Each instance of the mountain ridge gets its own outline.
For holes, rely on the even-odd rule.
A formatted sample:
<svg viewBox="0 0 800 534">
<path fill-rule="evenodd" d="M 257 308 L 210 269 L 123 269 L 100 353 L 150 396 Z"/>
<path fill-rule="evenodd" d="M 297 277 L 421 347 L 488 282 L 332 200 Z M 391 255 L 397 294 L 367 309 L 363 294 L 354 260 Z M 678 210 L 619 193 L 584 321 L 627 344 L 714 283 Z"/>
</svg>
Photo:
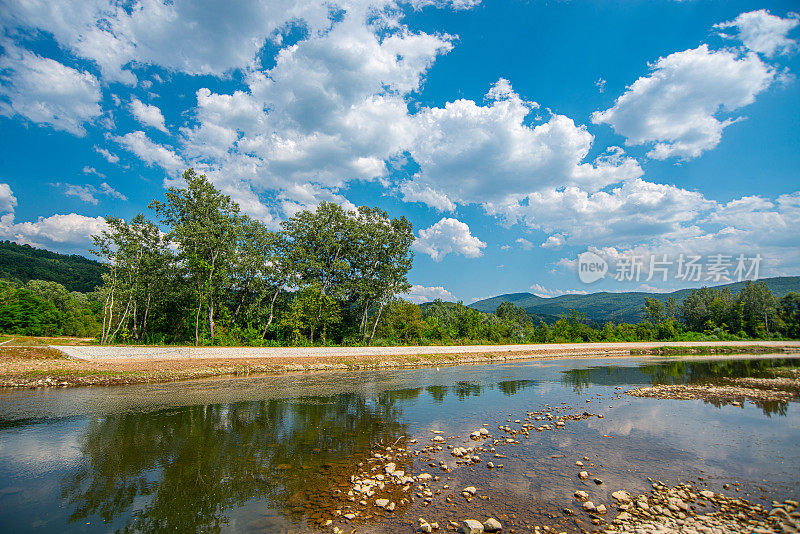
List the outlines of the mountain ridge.
<svg viewBox="0 0 800 534">
<path fill-rule="evenodd" d="M 547 322 L 552 322 L 572 310 L 585 314 L 588 320 L 600 323 L 609 321 L 620 322 L 637 322 L 642 319 L 641 309 L 644 305 L 646 297 L 655 298 L 665 303 L 671 296 L 679 304 L 696 288 L 686 288 L 667 293 L 656 293 L 636 291 L 614 293 L 602 292 L 574 295 L 562 295 L 555 297 L 542 297 L 526 292 L 505 294 L 480 300 L 467 306 L 485 313 L 493 313 L 501 303 L 510 302 L 522 308 L 535 319 L 541 319 Z M 765 283 L 778 299 L 791 291 L 800 292 L 800 276 L 764 278 L 757 281 Z M 720 289 L 727 287 L 735 294 L 744 286 L 746 282 L 734 282 L 709 287 Z"/>
</svg>

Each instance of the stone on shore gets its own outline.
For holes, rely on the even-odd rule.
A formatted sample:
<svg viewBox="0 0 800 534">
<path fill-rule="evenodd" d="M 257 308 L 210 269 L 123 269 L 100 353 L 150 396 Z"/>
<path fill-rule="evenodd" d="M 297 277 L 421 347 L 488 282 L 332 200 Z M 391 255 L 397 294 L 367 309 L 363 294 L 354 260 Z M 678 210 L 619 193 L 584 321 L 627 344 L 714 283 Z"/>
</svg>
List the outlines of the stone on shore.
<svg viewBox="0 0 800 534">
<path fill-rule="evenodd" d="M 493 518 L 489 518 L 483 523 L 484 531 L 487 532 L 497 532 L 502 530 L 502 525 L 497 519 Z"/>
<path fill-rule="evenodd" d="M 460 527 L 460 531 L 464 534 L 484 534 L 484 525 L 476 520 L 469 519 L 463 521 Z"/>
</svg>

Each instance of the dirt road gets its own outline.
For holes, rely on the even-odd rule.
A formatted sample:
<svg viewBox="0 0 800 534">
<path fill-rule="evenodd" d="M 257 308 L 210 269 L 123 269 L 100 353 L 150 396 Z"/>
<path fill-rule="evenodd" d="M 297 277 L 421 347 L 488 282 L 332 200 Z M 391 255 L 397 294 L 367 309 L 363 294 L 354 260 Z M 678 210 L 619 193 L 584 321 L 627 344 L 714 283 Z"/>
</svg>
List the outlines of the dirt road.
<svg viewBox="0 0 800 534">
<path fill-rule="evenodd" d="M 716 342 L 630 342 L 497 345 L 356 347 L 175 347 L 115 346 L 51 346 L 71 358 L 92 361 L 127 360 L 239 360 L 297 358 L 350 358 L 464 354 L 523 355 L 542 356 L 551 355 L 630 354 L 630 350 L 644 350 L 662 347 L 687 347 L 700 348 L 723 347 L 763 347 L 800 349 L 800 341 L 720 341 Z"/>
</svg>

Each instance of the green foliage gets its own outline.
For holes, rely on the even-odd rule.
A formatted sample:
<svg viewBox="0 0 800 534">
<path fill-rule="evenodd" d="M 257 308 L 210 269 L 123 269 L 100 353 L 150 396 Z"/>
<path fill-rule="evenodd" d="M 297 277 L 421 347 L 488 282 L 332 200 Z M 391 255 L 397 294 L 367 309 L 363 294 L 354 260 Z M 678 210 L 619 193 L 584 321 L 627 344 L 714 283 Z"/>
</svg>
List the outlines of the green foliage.
<svg viewBox="0 0 800 534">
<path fill-rule="evenodd" d="M 800 293 L 791 292 L 780 299 L 779 306 L 779 313 L 784 329 L 785 335 L 790 338 L 800 338 Z"/>
<path fill-rule="evenodd" d="M 21 287 L 16 287 L 12 282 L 0 280 L 0 331 L 11 335 L 92 337 L 98 334 L 100 329 L 92 303 L 83 293 L 70 292 L 63 286 L 54 282 L 34 280 Z"/>
<path fill-rule="evenodd" d="M 106 268 L 99 262 L 76 255 L 66 255 L 32 247 L 28 245 L 21 245 L 8 241 L 0 241 L 0 278 L 17 281 L 20 285 L 32 280 L 39 280 L 56 282 L 66 287 L 68 291 L 89 292 L 102 284 L 101 276 Z"/>
</svg>

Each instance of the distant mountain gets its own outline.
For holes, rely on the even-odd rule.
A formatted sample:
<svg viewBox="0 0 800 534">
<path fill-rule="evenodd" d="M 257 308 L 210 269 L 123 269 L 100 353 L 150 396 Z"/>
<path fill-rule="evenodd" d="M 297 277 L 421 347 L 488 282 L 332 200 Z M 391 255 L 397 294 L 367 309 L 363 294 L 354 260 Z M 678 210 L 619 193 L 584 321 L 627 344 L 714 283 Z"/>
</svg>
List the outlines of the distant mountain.
<svg viewBox="0 0 800 534">
<path fill-rule="evenodd" d="M 32 247 L 28 245 L 21 245 L 8 241 L 0 241 L 0 277 L 5 279 L 16 280 L 24 283 L 34 279 L 58 282 L 66 287 L 70 291 L 90 292 L 102 284 L 101 275 L 105 268 L 100 262 L 76 255 L 66 255 Z"/>
<path fill-rule="evenodd" d="M 522 308 L 535 319 L 541 318 L 550 324 L 562 314 L 568 314 L 571 309 L 584 314 L 588 320 L 603 323 L 608 321 L 623 322 L 637 322 L 642 319 L 641 310 L 647 296 L 666 302 L 670 296 L 679 304 L 691 293 L 692 289 L 683 289 L 669 293 L 628 292 L 618 293 L 601 292 L 584 295 L 566 295 L 550 298 L 544 298 L 528 293 L 514 293 L 502 295 L 478 301 L 469 305 L 473 309 L 492 314 L 502 302 L 510 302 Z M 779 299 L 790 291 L 800 292 L 800 275 L 791 277 L 778 277 L 761 279 Z M 735 294 L 745 285 L 745 282 L 735 282 L 714 287 L 721 289 L 727 287 Z"/>
</svg>

